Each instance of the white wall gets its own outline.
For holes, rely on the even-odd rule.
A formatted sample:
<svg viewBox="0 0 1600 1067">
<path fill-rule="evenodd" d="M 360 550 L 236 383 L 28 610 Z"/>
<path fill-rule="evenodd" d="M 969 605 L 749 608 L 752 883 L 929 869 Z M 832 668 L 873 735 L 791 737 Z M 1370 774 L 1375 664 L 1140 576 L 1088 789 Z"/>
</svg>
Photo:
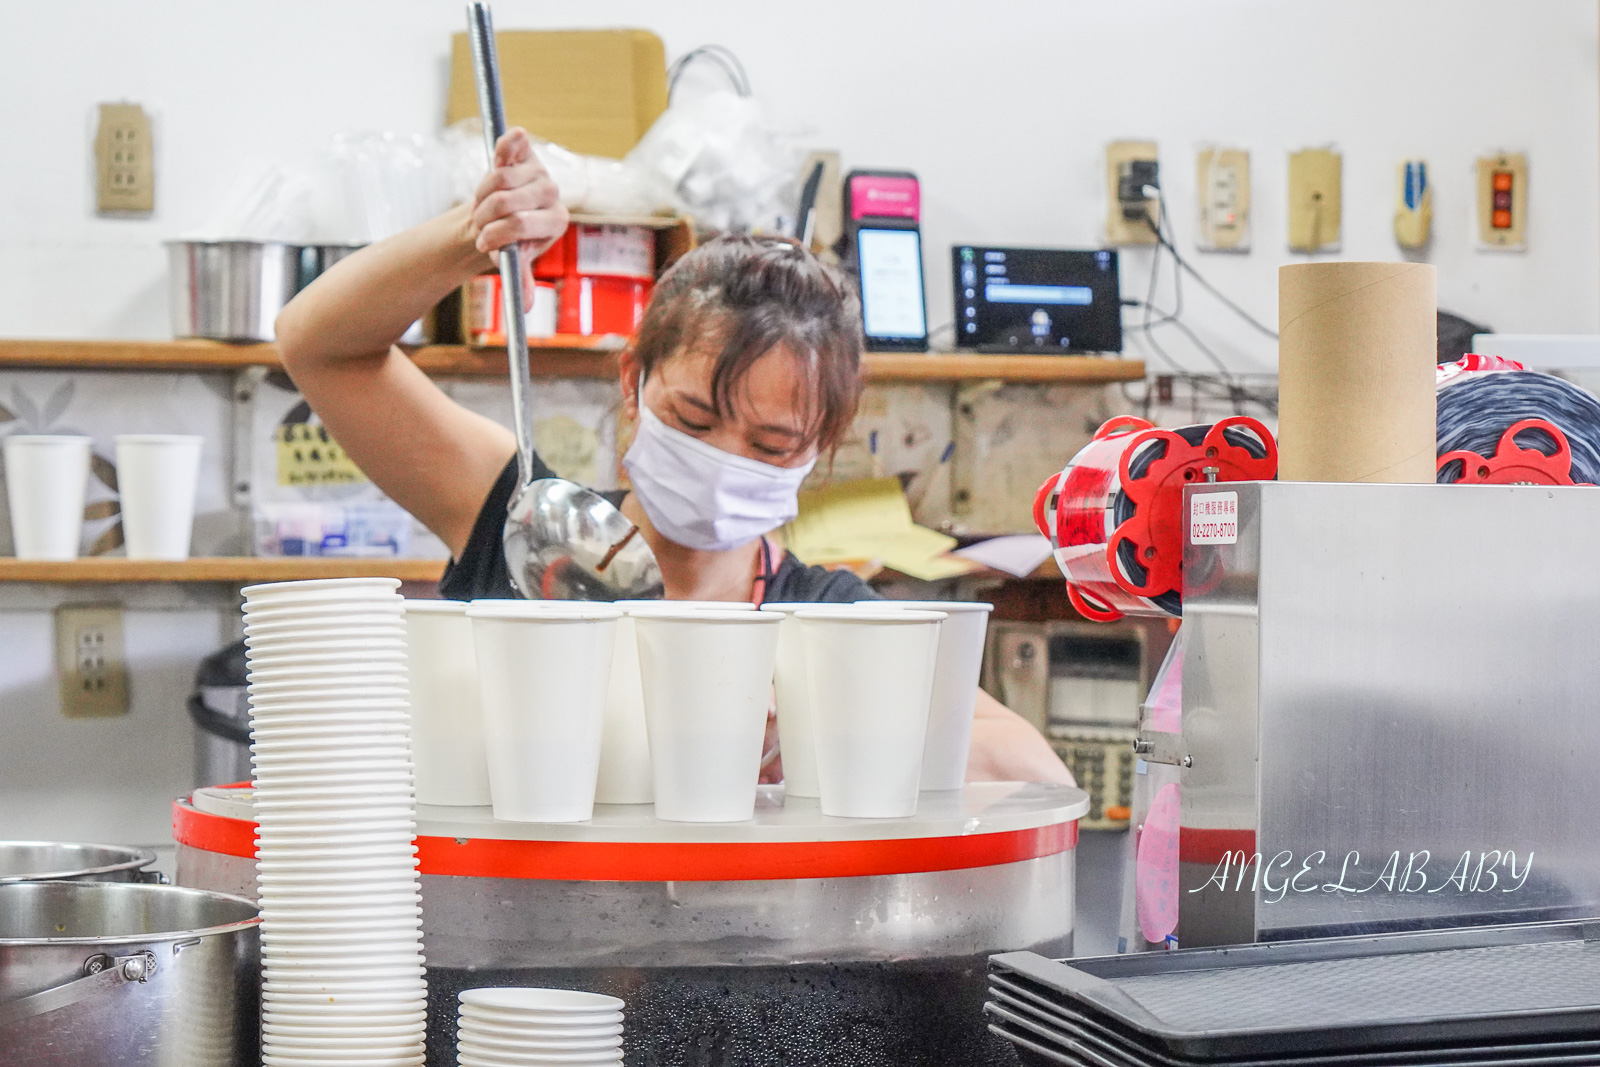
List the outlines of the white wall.
<svg viewBox="0 0 1600 1067">
<path fill-rule="evenodd" d="M 817 144 L 839 147 L 848 165 L 908 166 L 923 177 L 932 322 L 949 321 L 947 246 L 953 241 L 1094 245 L 1103 215 L 1101 144 L 1121 136 L 1158 139 L 1181 248 L 1193 248 L 1193 145 L 1218 140 L 1253 151 L 1256 251 L 1247 256 L 1196 255 L 1200 268 L 1261 318 L 1275 319 L 1275 268 L 1291 259 L 1284 249 L 1285 152 L 1299 146 L 1336 141 L 1346 152 L 1344 258 L 1398 259 L 1390 233 L 1395 162 L 1420 155 L 1433 163 L 1441 304 L 1512 332 L 1591 332 L 1600 327 L 1600 114 L 1595 0 L 1547 0 L 1518 6 L 1499 0 L 1026 0 L 996 4 L 819 0 L 800 5 L 704 0 L 676 5 L 620 0 L 561 6 L 530 0 L 498 0 L 501 27 L 641 25 L 661 33 L 672 56 L 702 42 L 724 42 L 744 58 L 757 90 L 781 116 L 813 126 Z M 453 0 L 292 0 L 246 5 L 180 0 L 144 4 L 65 0 L 55 4 L 11 5 L 0 21 L 0 336 L 165 337 L 163 239 L 204 218 L 242 154 L 309 152 L 338 130 L 431 130 L 441 116 L 448 36 L 463 20 Z M 158 210 L 150 221 L 100 220 L 91 214 L 90 147 L 94 103 L 125 98 L 143 103 L 156 117 Z M 1502 146 L 1531 154 L 1531 250 L 1525 255 L 1475 253 L 1470 245 L 1470 166 L 1475 155 Z M 1196 292 L 1190 321 L 1240 369 L 1271 369 L 1274 350 Z M 1148 252 L 1126 256 L 1125 288 L 1142 294 Z"/>
</svg>

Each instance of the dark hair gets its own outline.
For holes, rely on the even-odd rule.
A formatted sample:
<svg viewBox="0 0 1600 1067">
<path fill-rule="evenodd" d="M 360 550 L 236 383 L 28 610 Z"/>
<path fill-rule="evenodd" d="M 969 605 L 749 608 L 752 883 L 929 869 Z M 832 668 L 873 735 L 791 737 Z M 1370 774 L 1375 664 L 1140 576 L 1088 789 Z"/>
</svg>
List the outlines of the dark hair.
<svg viewBox="0 0 1600 1067">
<path fill-rule="evenodd" d="M 853 419 L 861 390 L 862 330 L 858 299 L 841 275 L 795 243 L 783 239 L 724 234 L 683 255 L 657 282 L 631 348 L 646 375 L 683 350 L 716 352 L 711 381 L 712 404 L 720 417 L 731 411 L 733 392 L 752 365 L 761 357 L 781 345 L 802 362 L 814 397 L 795 400 L 811 407 L 805 442 L 826 450 L 839 444 Z"/>
</svg>

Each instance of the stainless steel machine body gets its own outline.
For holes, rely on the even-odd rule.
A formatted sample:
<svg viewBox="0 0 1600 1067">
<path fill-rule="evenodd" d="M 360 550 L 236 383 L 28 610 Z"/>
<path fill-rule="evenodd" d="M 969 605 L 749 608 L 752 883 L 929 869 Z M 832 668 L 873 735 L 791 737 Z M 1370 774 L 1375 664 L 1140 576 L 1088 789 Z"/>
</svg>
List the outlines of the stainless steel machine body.
<svg viewBox="0 0 1600 1067">
<path fill-rule="evenodd" d="M 1600 812 L 1600 719 L 1592 708 L 1600 689 L 1600 572 L 1593 545 L 1600 522 L 1600 491 L 1581 487 L 1342 484 L 1258 482 L 1188 487 L 1182 734 L 1144 734 L 1144 757 L 1181 765 L 1178 943 L 1186 947 L 1314 935 L 1600 915 L 1600 852 L 1594 848 L 1594 820 Z M 1202 511 L 1225 522 L 1197 526 L 1196 500 Z"/>
<path fill-rule="evenodd" d="M 981 1014 L 987 958 L 995 951 L 1022 945 L 1055 957 L 1072 953 L 1077 825 L 1090 803 L 1077 788 L 976 782 L 959 793 L 924 793 L 915 818 L 834 820 L 822 816 L 816 800 L 784 797 L 780 787 L 762 786 L 754 820 L 737 824 L 688 824 L 657 821 L 648 805 L 601 805 L 587 824 L 498 823 L 488 808 L 419 806 L 417 838 L 430 995 L 429 1062 L 451 1060 L 457 992 L 484 985 L 554 986 L 612 993 L 627 1001 L 626 1063 L 849 1063 L 862 1067 L 944 1062 L 998 1067 L 1015 1062 L 1007 1045 L 985 1031 Z M 255 892 L 253 809 L 247 789 L 207 789 L 174 805 L 178 882 L 248 895 Z"/>
<path fill-rule="evenodd" d="M 11 1067 L 171 1067 L 242 1067 L 259 1063 L 259 951 L 257 907 L 248 900 L 194 889 L 145 884 L 57 881 L 0 884 L 0 1061 Z"/>
</svg>

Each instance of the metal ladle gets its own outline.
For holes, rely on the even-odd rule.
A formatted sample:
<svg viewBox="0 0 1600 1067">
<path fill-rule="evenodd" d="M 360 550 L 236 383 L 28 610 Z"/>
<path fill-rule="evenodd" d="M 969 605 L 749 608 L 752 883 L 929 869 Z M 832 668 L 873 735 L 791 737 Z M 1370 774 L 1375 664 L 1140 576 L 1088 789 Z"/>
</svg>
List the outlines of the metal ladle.
<svg viewBox="0 0 1600 1067">
<path fill-rule="evenodd" d="M 563 478 L 532 478 L 534 450 L 530 395 L 531 383 L 524 314 L 523 283 L 519 248 L 514 244 L 498 253 L 514 425 L 518 449 L 518 488 L 511 500 L 502 540 L 512 583 L 525 598 L 597 601 L 662 598 L 662 578 L 652 551 L 636 526 L 602 495 Z M 507 130 L 491 13 L 486 3 L 470 3 L 466 9 L 483 130 L 491 167 L 497 141 Z"/>
</svg>

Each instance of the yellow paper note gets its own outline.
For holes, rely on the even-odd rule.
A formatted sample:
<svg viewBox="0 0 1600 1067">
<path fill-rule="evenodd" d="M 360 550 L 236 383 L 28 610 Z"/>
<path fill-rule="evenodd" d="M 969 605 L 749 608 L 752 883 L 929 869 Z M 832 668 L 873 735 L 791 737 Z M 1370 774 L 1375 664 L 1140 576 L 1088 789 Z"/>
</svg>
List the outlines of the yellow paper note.
<svg viewBox="0 0 1600 1067">
<path fill-rule="evenodd" d="M 786 545 L 807 565 L 873 560 L 910 576 L 930 580 L 954 576 L 975 568 L 967 561 L 945 556 L 957 544 L 956 539 L 915 524 L 898 478 L 889 477 L 843 482 L 799 494 L 800 514 L 784 531 Z"/>
</svg>

